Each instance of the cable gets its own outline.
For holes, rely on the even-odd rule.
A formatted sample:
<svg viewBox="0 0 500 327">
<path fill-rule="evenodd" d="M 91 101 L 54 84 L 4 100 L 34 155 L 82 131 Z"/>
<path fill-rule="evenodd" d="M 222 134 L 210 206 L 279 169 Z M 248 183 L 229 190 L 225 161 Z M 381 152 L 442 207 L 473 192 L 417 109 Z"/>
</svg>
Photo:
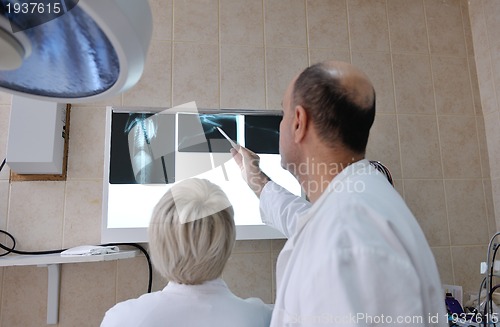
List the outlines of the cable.
<svg viewBox="0 0 500 327">
<path fill-rule="evenodd" d="M 21 255 L 43 255 L 60 253 L 68 249 L 63 249 L 40 251 L 23 251 L 15 249 L 16 241 L 13 235 L 8 232 L 4 230 L 0 229 L 0 233 L 4 234 L 10 239 L 12 243 L 11 247 L 6 246 L 0 242 L 0 248 L 6 252 L 0 254 L 0 258 L 11 253 Z M 150 257 L 148 253 L 141 245 L 134 243 L 108 243 L 100 246 L 122 245 L 135 247 L 140 250 L 145 256 L 147 261 L 148 269 L 148 285 L 147 292 L 151 294 L 152 288 L 152 266 Z M 0 171 L 2 170 L 6 162 L 6 157 L 0 165 Z"/>
<path fill-rule="evenodd" d="M 0 172 L 2 170 L 6 162 L 6 158 L 5 158 L 0 165 Z"/>
<path fill-rule="evenodd" d="M 479 292 L 478 291 L 478 296 L 477 301 L 478 299 L 477 308 L 478 312 L 482 311 L 481 310 L 480 308 L 481 300 L 481 292 L 486 283 L 487 276 L 485 277 L 484 277 L 480 285 Z M 485 305 L 486 307 L 486 302 Z"/>
<path fill-rule="evenodd" d="M 0 233 L 4 234 L 10 238 L 13 244 L 10 248 L 1 243 L 0 244 L 0 248 L 7 252 L 0 254 L 0 257 L 7 255 L 11 253 L 22 255 L 42 255 L 60 253 L 66 249 L 51 250 L 45 251 L 35 251 L 37 252 L 25 251 L 15 250 L 16 242 L 14 237 L 8 232 L 0 229 Z"/>
<path fill-rule="evenodd" d="M 493 317 L 493 301 L 492 299 L 494 290 L 495 290 L 493 286 L 492 286 L 494 270 L 495 257 L 500 246 L 498 245 L 492 245 L 494 246 L 494 250 L 491 262 L 490 272 L 489 279 L 489 289 L 487 290 L 488 294 L 487 301 L 488 301 L 489 308 L 489 313 L 487 310 L 484 318 L 486 318 L 485 324 L 489 321 L 488 317 Z M 488 306 L 485 306 L 485 308 L 488 308 Z M 496 326 L 496 323 L 492 325 Z"/>
<path fill-rule="evenodd" d="M 484 312 L 485 316 L 483 322 L 483 326 L 486 326 L 488 321 L 489 321 L 488 316 L 486 316 L 489 312 L 493 313 L 492 302 L 492 296 L 491 292 L 492 288 L 492 280 L 494 268 L 494 262 L 496 254 L 498 247 L 494 242 L 495 238 L 500 235 L 500 232 L 496 232 L 491 238 L 488 246 L 487 253 L 486 263 L 487 267 L 486 272 L 487 276 L 486 277 L 486 287 L 487 299 L 486 297 Z M 494 254 L 491 263 L 490 261 L 490 256 L 492 248 L 494 248 Z M 491 264 L 491 268 L 489 265 Z"/>
<path fill-rule="evenodd" d="M 131 246 L 135 247 L 141 251 L 145 256 L 147 261 L 148 267 L 148 293 L 151 293 L 152 287 L 152 271 L 153 271 L 150 257 L 147 251 L 140 245 L 136 243 L 109 243 L 101 245 L 104 246 L 118 246 L 120 245 Z"/>
<path fill-rule="evenodd" d="M 394 182 L 393 181 L 392 176 L 388 168 L 379 161 L 369 160 L 370 164 L 385 176 L 391 185 L 394 186 Z"/>
<path fill-rule="evenodd" d="M 11 248 L 1 243 L 0 244 L 0 248 L 7 252 L 0 254 L 0 257 L 2 257 L 12 253 L 20 255 L 43 255 L 61 253 L 67 249 L 62 249 L 42 251 L 21 251 L 15 249 L 16 241 L 13 235 L 8 232 L 4 230 L 0 229 L 0 233 L 5 234 L 12 242 Z M 134 247 L 140 250 L 145 256 L 147 261 L 148 269 L 148 285 L 147 292 L 151 294 L 152 288 L 152 266 L 150 257 L 147 251 L 140 245 L 136 243 L 108 243 L 106 244 L 102 244 L 99 246 L 117 246 L 121 245 Z"/>
</svg>

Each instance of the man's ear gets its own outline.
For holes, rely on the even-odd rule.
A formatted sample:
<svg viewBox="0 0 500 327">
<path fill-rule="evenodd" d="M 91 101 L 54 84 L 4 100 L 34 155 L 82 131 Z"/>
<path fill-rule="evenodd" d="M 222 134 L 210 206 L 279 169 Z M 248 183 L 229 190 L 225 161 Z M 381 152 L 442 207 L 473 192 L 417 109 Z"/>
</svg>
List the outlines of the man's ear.
<svg viewBox="0 0 500 327">
<path fill-rule="evenodd" d="M 299 105 L 295 107 L 294 128 L 294 139 L 295 143 L 297 143 L 301 142 L 304 138 L 306 134 L 308 125 L 308 118 L 306 110 L 301 106 Z"/>
</svg>

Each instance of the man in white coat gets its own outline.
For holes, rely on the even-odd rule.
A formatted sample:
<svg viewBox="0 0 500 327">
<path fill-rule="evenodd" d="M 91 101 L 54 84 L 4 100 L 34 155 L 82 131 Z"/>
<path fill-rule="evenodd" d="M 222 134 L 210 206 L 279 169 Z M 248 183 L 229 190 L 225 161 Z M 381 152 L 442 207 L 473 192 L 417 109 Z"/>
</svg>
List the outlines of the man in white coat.
<svg viewBox="0 0 500 327">
<path fill-rule="evenodd" d="M 435 260 L 421 229 L 403 200 L 382 174 L 372 167 L 364 157 L 370 129 L 375 118 L 375 92 L 367 76 L 353 65 L 340 62 L 326 62 L 310 66 L 292 80 L 283 97 L 283 117 L 280 127 L 280 149 L 282 167 L 292 173 L 300 183 L 312 205 L 290 193 L 272 181 L 260 170 L 258 156 L 244 147 L 236 146 L 232 153 L 250 187 L 260 198 L 261 211 L 264 222 L 284 232 L 289 238 L 278 258 L 276 271 L 277 293 L 271 326 L 398 326 L 447 326 L 444 296 Z"/>
</svg>

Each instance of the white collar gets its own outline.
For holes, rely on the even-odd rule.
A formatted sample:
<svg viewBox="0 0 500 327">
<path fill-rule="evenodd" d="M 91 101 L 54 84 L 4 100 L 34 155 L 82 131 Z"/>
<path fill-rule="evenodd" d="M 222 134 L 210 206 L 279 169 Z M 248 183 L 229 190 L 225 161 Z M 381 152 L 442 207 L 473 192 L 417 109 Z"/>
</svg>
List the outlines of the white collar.
<svg viewBox="0 0 500 327">
<path fill-rule="evenodd" d="M 192 285 L 182 284 L 171 281 L 166 285 L 163 291 L 181 293 L 195 293 L 199 294 L 202 293 L 206 294 L 211 293 L 225 293 L 230 292 L 228 287 L 226 283 L 221 278 L 217 278 L 217 279 L 206 281 L 201 284 Z"/>
<path fill-rule="evenodd" d="M 373 172 L 374 168 L 370 164 L 368 159 L 362 159 L 353 163 L 344 168 L 340 173 L 335 176 L 326 189 L 317 200 L 305 214 L 300 217 L 298 217 L 297 224 L 296 234 L 300 233 L 308 221 L 314 216 L 316 211 L 327 198 L 329 193 L 330 193 L 340 186 L 348 178 L 354 175 L 358 175 L 367 174 Z"/>
</svg>

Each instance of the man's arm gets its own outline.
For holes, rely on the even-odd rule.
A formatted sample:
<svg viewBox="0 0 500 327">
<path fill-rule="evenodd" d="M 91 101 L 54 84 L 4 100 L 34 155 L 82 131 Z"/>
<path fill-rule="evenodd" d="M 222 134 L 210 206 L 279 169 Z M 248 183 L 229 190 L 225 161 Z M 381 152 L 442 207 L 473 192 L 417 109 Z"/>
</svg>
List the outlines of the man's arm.
<svg viewBox="0 0 500 327">
<path fill-rule="evenodd" d="M 237 145 L 237 147 L 230 150 L 242 173 L 243 178 L 252 190 L 260 199 L 260 207 L 262 219 L 265 224 L 275 228 L 282 232 L 285 236 L 289 237 L 295 232 L 296 220 L 298 216 L 310 208 L 311 204 L 310 202 L 289 192 L 289 191 L 275 183 L 260 169 L 259 165 L 260 159 L 258 155 L 242 146 Z M 263 193 L 264 188 L 266 189 Z"/>
<path fill-rule="evenodd" d="M 286 189 L 271 181 L 265 185 L 265 187 L 262 192 L 260 204 L 260 211 L 262 219 L 264 223 L 277 229 L 289 239 L 296 231 L 297 219 L 300 216 L 311 207 L 311 203 L 305 199 L 290 192 Z"/>
<path fill-rule="evenodd" d="M 253 192 L 260 198 L 261 193 L 265 185 L 271 180 L 259 167 L 260 159 L 258 155 L 244 147 L 239 145 L 235 145 L 237 146 L 231 149 L 231 153 L 236 162 L 241 170 L 242 176 L 245 181 Z"/>
</svg>

